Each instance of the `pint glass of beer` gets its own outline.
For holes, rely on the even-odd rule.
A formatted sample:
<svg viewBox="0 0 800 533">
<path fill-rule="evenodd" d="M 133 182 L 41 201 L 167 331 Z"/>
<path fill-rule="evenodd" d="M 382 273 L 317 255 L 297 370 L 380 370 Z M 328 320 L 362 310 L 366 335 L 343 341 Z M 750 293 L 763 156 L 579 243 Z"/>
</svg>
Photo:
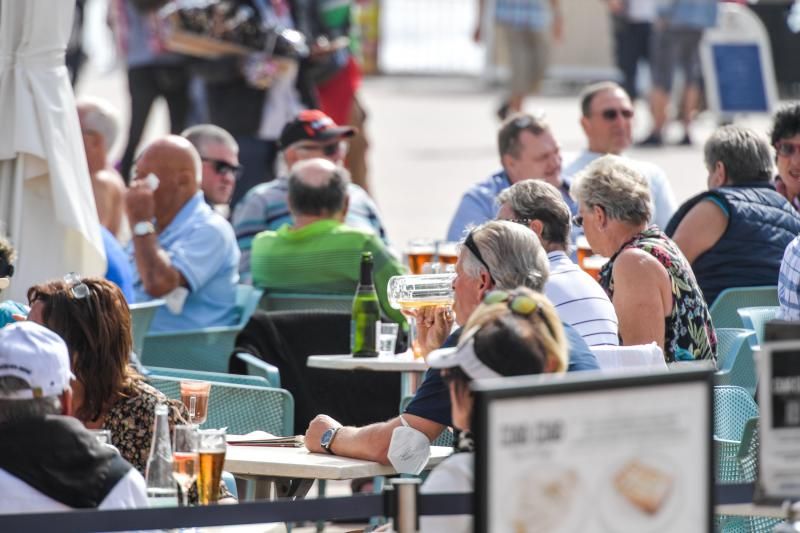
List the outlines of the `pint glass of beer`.
<svg viewBox="0 0 800 533">
<path fill-rule="evenodd" d="M 198 431 L 198 454 L 200 467 L 197 482 L 199 502 L 202 506 L 216 503 L 219 498 L 219 489 L 226 451 L 226 429 L 208 429 Z"/>
</svg>

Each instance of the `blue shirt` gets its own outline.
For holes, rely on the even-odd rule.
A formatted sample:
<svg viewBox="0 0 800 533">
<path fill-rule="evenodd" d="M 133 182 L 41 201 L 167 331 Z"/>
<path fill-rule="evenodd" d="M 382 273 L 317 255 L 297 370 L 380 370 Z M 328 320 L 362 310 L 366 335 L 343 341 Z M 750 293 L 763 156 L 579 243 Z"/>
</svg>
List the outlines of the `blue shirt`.
<svg viewBox="0 0 800 533">
<path fill-rule="evenodd" d="M 23 304 L 9 300 L 8 301 L 0 302 L 0 328 L 15 322 L 15 321 L 12 315 L 17 314 L 25 316 L 29 313 L 29 308 Z"/>
<path fill-rule="evenodd" d="M 104 277 L 108 280 L 116 284 L 121 290 L 127 302 L 131 303 L 134 301 L 133 282 L 133 270 L 126 254 L 122 247 L 110 231 L 101 225 L 101 234 L 107 258 L 107 270 Z"/>
<path fill-rule="evenodd" d="M 496 0 L 495 17 L 498 22 L 508 25 L 516 27 L 539 31 L 547 29 L 551 24 L 553 19 L 553 15 L 549 0 Z"/>
<path fill-rule="evenodd" d="M 441 378 L 439 370 L 430 368 L 426 373 L 423 382 L 404 412 L 448 426 L 452 426 L 450 395 L 448 387 Z M 568 354 L 569 362 L 567 371 L 596 370 L 600 368 L 594 354 L 578 332 L 568 324 L 562 323 L 567 340 L 569 352 Z M 443 345 L 443 348 L 456 346 L 461 330 L 459 329 L 450 336 Z"/>
<path fill-rule="evenodd" d="M 507 173 L 503 170 L 472 186 L 464 194 L 453 218 L 447 233 L 447 240 L 454 242 L 462 240 L 465 231 L 468 227 L 475 226 L 495 218 L 498 210 L 497 197 L 501 192 L 511 186 Z M 559 189 L 572 214 L 577 214 L 577 205 L 570 196 L 568 184 L 562 181 Z"/>
<path fill-rule="evenodd" d="M 674 0 L 668 3 L 662 3 L 658 9 L 658 15 L 666 20 L 669 28 L 695 28 L 700 29 L 712 27 L 716 25 L 718 7 L 717 6 L 717 0 Z"/>
<path fill-rule="evenodd" d="M 181 314 L 173 315 L 165 306 L 158 309 L 150 328 L 150 332 L 198 329 L 213 326 L 233 325 L 237 320 L 236 305 L 236 288 L 238 281 L 239 252 L 232 228 L 226 220 L 214 211 L 204 202 L 202 192 L 198 192 L 181 209 L 169 225 L 158 234 L 159 245 L 168 255 L 174 268 L 180 272 L 186 280 L 190 293 L 186 299 Z M 133 243 L 128 246 L 129 259 L 133 266 L 135 303 L 154 299 L 145 290 L 135 265 Z"/>
</svg>

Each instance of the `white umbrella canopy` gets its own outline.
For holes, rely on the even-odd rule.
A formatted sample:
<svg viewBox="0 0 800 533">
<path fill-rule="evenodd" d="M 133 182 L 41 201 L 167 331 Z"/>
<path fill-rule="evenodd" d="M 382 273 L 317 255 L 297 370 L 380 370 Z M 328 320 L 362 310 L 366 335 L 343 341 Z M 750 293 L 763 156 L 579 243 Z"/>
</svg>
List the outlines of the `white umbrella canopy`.
<svg viewBox="0 0 800 533">
<path fill-rule="evenodd" d="M 16 248 L 19 256 L 11 286 L 2 296 L 24 301 L 28 287 L 73 271 L 86 275 L 103 275 L 106 269 L 106 261 L 73 93 L 64 61 L 64 53 L 71 29 L 75 0 L 0 0 L 0 233 L 5 233 Z"/>
</svg>

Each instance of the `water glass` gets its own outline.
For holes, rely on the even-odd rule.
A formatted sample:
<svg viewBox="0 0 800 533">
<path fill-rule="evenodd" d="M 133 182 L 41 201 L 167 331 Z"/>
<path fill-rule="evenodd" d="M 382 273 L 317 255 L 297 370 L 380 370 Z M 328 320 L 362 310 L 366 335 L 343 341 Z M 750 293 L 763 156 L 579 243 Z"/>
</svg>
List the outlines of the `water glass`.
<svg viewBox="0 0 800 533">
<path fill-rule="evenodd" d="M 199 430 L 198 435 L 199 442 L 198 447 L 199 464 L 198 491 L 200 505 L 207 505 L 216 503 L 219 498 L 219 489 L 226 452 L 226 429 L 213 429 Z"/>
<path fill-rule="evenodd" d="M 176 425 L 174 429 L 173 450 L 173 477 L 180 487 L 182 496 L 182 506 L 188 506 L 188 492 L 197 478 L 199 466 L 198 443 L 198 429 L 196 425 Z"/>
<path fill-rule="evenodd" d="M 88 430 L 100 443 L 113 446 L 111 438 L 111 431 L 107 429 L 90 429 Z"/>
<path fill-rule="evenodd" d="M 399 328 L 399 324 L 395 323 L 377 323 L 376 326 L 377 330 L 379 356 L 393 356 L 395 353 L 395 349 Z"/>
</svg>

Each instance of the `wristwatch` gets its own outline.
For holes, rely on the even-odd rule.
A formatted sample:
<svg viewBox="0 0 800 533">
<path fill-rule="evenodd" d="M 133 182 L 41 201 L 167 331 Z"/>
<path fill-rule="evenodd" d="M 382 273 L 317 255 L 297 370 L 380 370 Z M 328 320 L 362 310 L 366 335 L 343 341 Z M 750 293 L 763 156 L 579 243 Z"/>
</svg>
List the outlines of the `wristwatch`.
<svg viewBox="0 0 800 533">
<path fill-rule="evenodd" d="M 334 439 L 340 427 L 334 427 L 336 428 L 331 428 L 325 431 L 322 436 L 320 442 L 322 448 L 328 453 L 333 455 L 334 453 L 331 448 Z"/>
<path fill-rule="evenodd" d="M 140 237 L 155 233 L 155 228 L 153 223 L 149 221 L 140 221 L 133 225 L 132 232 L 134 237 Z"/>
</svg>

